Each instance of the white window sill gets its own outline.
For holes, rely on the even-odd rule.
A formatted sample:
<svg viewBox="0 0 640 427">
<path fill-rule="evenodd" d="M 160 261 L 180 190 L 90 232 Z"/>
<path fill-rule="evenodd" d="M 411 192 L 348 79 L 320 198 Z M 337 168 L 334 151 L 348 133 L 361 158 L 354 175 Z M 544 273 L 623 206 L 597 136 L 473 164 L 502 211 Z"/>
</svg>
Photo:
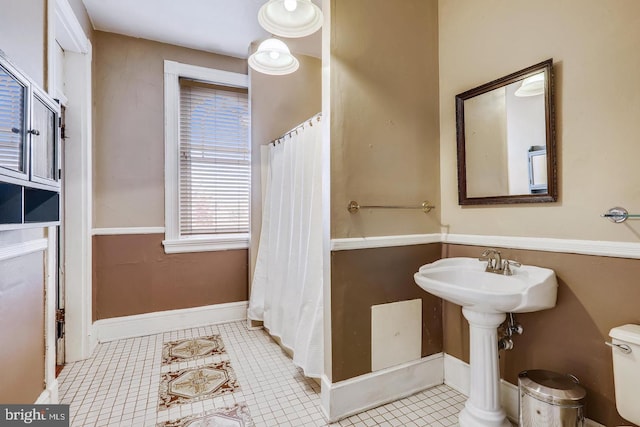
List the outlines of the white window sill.
<svg viewBox="0 0 640 427">
<path fill-rule="evenodd" d="M 249 246 L 249 234 L 239 234 L 237 235 L 222 235 L 218 236 L 190 237 L 175 239 L 169 239 L 163 240 L 164 249 L 166 254 L 180 253 L 199 252 L 218 251 L 240 249 L 247 249 Z"/>
</svg>

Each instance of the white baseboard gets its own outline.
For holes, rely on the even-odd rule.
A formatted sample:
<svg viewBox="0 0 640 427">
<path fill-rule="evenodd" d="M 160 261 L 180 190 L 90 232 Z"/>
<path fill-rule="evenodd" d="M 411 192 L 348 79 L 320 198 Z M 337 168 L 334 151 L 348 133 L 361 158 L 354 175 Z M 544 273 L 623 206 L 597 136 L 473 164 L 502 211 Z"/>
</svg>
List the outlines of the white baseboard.
<svg viewBox="0 0 640 427">
<path fill-rule="evenodd" d="M 97 334 L 98 332 L 96 328 L 94 322 L 94 325 L 90 328 L 89 339 L 89 355 L 92 355 L 99 343 Z"/>
<path fill-rule="evenodd" d="M 169 331 L 230 322 L 234 321 L 245 320 L 248 306 L 248 301 L 238 302 L 175 310 L 156 312 L 108 319 L 98 320 L 93 325 L 93 334 L 99 343 L 122 339 L 149 335 Z"/>
<path fill-rule="evenodd" d="M 335 383 L 331 383 L 326 376 L 322 376 L 321 391 L 322 409 L 326 418 L 331 423 L 354 414 L 406 397 L 426 389 L 443 383 L 443 354 L 439 353 L 421 359 Z"/>
<path fill-rule="evenodd" d="M 470 369 L 469 364 L 448 354 L 444 354 L 444 383 L 467 397 L 469 393 Z M 519 390 L 517 386 L 503 380 L 501 380 L 500 388 L 501 398 L 501 404 L 505 410 L 509 419 L 517 424 L 519 412 Z M 586 427 L 606 427 L 592 420 L 586 419 Z"/>
<path fill-rule="evenodd" d="M 59 400 L 58 389 L 58 379 L 54 379 L 40 395 L 34 403 L 37 404 L 57 404 Z"/>
<path fill-rule="evenodd" d="M 443 358 L 444 378 L 444 383 L 455 390 L 466 396 L 469 396 L 470 384 L 470 369 L 468 364 L 457 358 L 445 353 Z"/>
</svg>

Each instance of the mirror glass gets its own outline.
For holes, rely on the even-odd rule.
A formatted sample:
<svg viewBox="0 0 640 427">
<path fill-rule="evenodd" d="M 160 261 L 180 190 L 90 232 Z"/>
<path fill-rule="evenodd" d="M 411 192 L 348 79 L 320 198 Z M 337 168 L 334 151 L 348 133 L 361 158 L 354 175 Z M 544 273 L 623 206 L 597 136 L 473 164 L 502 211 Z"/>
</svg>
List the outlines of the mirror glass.
<svg viewBox="0 0 640 427">
<path fill-rule="evenodd" d="M 554 202 L 557 198 L 555 149 L 551 98 L 552 70 L 552 59 L 470 90 L 456 96 L 459 201 L 460 205 L 510 203 Z"/>
</svg>

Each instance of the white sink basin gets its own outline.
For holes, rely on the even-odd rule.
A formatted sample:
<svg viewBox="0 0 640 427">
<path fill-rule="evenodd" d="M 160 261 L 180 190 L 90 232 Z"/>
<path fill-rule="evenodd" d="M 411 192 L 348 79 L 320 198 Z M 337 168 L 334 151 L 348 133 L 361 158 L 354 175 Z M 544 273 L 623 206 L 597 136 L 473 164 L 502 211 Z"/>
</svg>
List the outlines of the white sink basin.
<svg viewBox="0 0 640 427">
<path fill-rule="evenodd" d="M 474 258 L 447 258 L 422 266 L 414 276 L 416 283 L 426 291 L 463 307 L 462 312 L 469 323 L 470 339 L 470 382 L 469 397 L 458 418 L 460 427 L 511 427 L 504 410 L 500 405 L 500 381 L 498 360 L 497 327 L 506 319 L 506 313 L 531 312 L 555 307 L 557 292 L 557 283 L 554 271 L 546 268 L 530 266 L 513 267 L 511 276 L 484 271 L 487 263 Z"/>
<path fill-rule="evenodd" d="M 557 283 L 554 271 L 550 269 L 524 265 L 520 267 L 513 267 L 511 276 L 485 272 L 486 262 L 480 261 L 476 258 L 447 258 L 422 266 L 414 276 L 416 283 L 424 290 L 448 301 L 479 312 L 515 313 L 530 312 L 551 308 L 555 306 L 557 293 Z"/>
</svg>

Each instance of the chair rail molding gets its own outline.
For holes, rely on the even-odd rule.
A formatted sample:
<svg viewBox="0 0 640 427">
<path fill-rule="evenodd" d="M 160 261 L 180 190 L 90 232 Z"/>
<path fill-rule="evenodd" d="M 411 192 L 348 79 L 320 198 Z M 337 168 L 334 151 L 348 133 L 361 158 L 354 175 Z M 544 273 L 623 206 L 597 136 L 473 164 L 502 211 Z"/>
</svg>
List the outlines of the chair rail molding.
<svg viewBox="0 0 640 427">
<path fill-rule="evenodd" d="M 438 243 L 478 246 L 486 246 L 563 253 L 568 253 L 601 256 L 640 259 L 640 243 L 628 242 L 593 240 L 565 239 L 541 237 L 501 236 L 435 233 L 431 234 L 397 235 L 345 238 L 335 238 L 330 240 L 331 251 L 351 250 Z"/>
</svg>

